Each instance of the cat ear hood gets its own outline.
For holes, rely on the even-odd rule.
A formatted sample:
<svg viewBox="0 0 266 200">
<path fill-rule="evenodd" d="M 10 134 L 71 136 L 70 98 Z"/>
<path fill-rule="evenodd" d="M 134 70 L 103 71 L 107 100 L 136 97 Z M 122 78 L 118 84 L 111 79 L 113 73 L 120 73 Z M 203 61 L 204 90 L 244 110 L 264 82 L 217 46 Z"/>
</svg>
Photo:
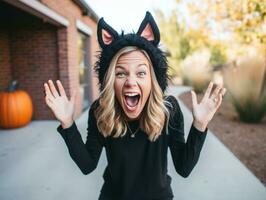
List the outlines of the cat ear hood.
<svg viewBox="0 0 266 200">
<path fill-rule="evenodd" d="M 152 63 L 156 78 L 163 92 L 164 92 L 167 86 L 168 75 L 167 74 L 167 67 L 168 69 L 165 53 L 157 47 L 160 41 L 160 33 L 155 21 L 150 13 L 146 11 L 146 15 L 139 27 L 137 33 L 133 33 L 125 34 L 123 32 L 119 35 L 116 31 L 101 18 L 98 23 L 97 32 L 98 42 L 101 48 L 101 50 L 96 63 L 94 69 L 98 75 L 100 90 L 102 91 L 104 87 L 104 78 L 109 66 L 112 59 L 118 51 L 127 46 L 134 46 L 147 52 L 149 56 Z"/>
</svg>

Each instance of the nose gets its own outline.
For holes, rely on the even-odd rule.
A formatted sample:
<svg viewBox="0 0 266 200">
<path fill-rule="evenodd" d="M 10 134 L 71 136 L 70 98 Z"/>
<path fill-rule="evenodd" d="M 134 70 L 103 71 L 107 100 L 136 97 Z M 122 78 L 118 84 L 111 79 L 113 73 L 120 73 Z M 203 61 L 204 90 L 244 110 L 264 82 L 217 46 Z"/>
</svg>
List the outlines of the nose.
<svg viewBox="0 0 266 200">
<path fill-rule="evenodd" d="M 125 83 L 125 86 L 129 86 L 127 87 L 132 86 L 130 87 L 135 86 L 137 85 L 137 83 L 136 78 L 131 76 L 128 76 Z"/>
</svg>

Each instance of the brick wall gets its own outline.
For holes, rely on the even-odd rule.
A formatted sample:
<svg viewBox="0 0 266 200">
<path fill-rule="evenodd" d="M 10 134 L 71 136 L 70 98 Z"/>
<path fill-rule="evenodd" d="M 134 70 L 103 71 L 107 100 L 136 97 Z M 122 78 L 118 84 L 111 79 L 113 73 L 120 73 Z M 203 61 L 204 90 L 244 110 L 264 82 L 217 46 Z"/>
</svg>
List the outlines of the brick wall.
<svg viewBox="0 0 266 200">
<path fill-rule="evenodd" d="M 91 49 L 90 61 L 91 67 L 95 62 L 95 57 L 98 47 L 96 37 L 96 22 L 92 20 L 89 16 L 83 16 L 80 7 L 70 0 L 39 0 L 45 5 L 67 19 L 70 23 L 68 27 L 57 27 L 48 23 L 41 19 L 12 6 L 8 4 L 0 2 L 1 7 L 0 10 L 1 21 L 5 22 L 5 27 L 2 27 L 4 31 L 0 31 L 0 63 L 1 67 L 0 80 L 0 90 L 6 87 L 8 83 L 11 79 L 17 79 L 20 84 L 20 88 L 26 90 L 32 98 L 34 107 L 34 114 L 33 119 L 54 119 L 52 114 L 45 104 L 43 90 L 43 83 L 50 79 L 55 80 L 60 79 L 65 87 L 68 97 L 75 90 L 79 91 L 79 74 L 77 41 L 78 37 L 78 31 L 76 25 L 77 18 L 91 28 L 93 33 L 90 37 Z M 91 83 L 91 101 L 96 99 L 98 96 L 97 77 L 91 69 L 92 82 Z M 76 110 L 75 117 L 79 116 L 82 111 L 82 97 L 78 94 L 77 99 Z M 7 16 L 12 15 L 12 19 L 4 20 L 3 11 L 5 11 Z"/>
<path fill-rule="evenodd" d="M 90 37 L 91 49 L 90 61 L 91 61 L 90 65 L 93 66 L 96 60 L 96 52 L 98 51 L 97 36 L 96 31 L 97 33 L 97 23 L 87 16 L 83 16 L 80 7 L 70 0 L 41 0 L 42 3 L 61 15 L 67 19 L 70 23 L 66 30 L 67 31 L 65 40 L 67 41 L 67 53 L 68 70 L 61 71 L 65 67 L 60 68 L 60 77 L 64 82 L 64 77 L 68 72 L 68 81 L 69 85 L 65 87 L 67 87 L 68 94 L 71 94 L 75 90 L 79 91 L 79 79 L 78 52 L 77 42 L 78 38 L 78 31 L 76 25 L 76 19 L 81 21 L 91 28 L 93 33 Z M 91 101 L 95 100 L 98 96 L 99 92 L 98 91 L 97 81 L 98 81 L 96 74 L 91 69 L 91 75 L 92 79 L 91 86 L 91 93 L 92 91 L 91 97 L 92 97 Z M 78 92 L 76 107 L 76 111 L 75 116 L 79 116 L 82 111 L 82 98 Z M 58 36 L 61 37 L 60 29 Z"/>
<path fill-rule="evenodd" d="M 57 44 L 56 29 L 53 27 L 45 24 L 41 24 L 35 27 L 33 23 L 31 27 L 15 28 L 11 32 L 10 38 L 11 66 L 13 74 L 13 78 L 19 80 L 20 84 L 20 88 L 25 90 L 29 93 L 33 100 L 34 112 L 33 119 L 48 119 L 52 118 L 51 112 L 47 111 L 47 108 L 44 103 L 43 83 L 49 79 L 56 79 L 58 76 L 57 49 Z"/>
<path fill-rule="evenodd" d="M 53 114 L 46 108 L 44 103 L 43 82 L 50 78 L 54 79 L 58 77 L 57 44 L 57 28 L 44 22 L 36 17 L 22 11 L 7 4 L 1 3 L 0 15 L 1 19 L 0 23 L 3 31 L 0 34 L 0 49 L 1 53 L 0 63 L 1 67 L 0 80 L 0 90 L 6 88 L 10 80 L 15 79 L 19 81 L 19 88 L 29 93 L 32 99 L 34 108 L 33 119 L 53 119 Z M 10 14 L 13 18 L 7 18 Z"/>
<path fill-rule="evenodd" d="M 4 90 L 7 87 L 12 75 L 11 76 L 10 61 L 10 57 L 9 42 L 8 31 L 0 31 L 0 81 L 0 91 Z"/>
</svg>

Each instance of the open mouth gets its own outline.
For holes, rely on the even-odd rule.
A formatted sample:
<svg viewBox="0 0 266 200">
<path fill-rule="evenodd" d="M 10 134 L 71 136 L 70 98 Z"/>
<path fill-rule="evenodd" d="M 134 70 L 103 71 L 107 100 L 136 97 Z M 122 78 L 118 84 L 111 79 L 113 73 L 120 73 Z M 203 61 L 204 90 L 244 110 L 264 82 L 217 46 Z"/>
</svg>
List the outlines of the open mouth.
<svg viewBox="0 0 266 200">
<path fill-rule="evenodd" d="M 125 103 L 127 107 L 129 110 L 133 110 L 138 105 L 140 98 L 140 94 L 138 93 L 127 93 L 124 95 L 125 99 Z"/>
</svg>

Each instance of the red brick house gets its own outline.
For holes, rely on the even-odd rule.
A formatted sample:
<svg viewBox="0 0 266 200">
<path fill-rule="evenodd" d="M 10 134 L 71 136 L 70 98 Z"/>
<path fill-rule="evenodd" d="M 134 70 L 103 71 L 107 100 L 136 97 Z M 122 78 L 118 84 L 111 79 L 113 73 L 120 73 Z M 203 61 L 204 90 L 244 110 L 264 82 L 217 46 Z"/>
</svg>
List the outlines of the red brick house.
<svg viewBox="0 0 266 200">
<path fill-rule="evenodd" d="M 93 71 L 92 67 L 95 61 L 98 48 L 96 36 L 96 30 L 98 17 L 95 13 L 84 0 L 4 0 L 0 2 L 0 91 L 4 90 L 8 85 L 9 81 L 15 79 L 19 81 L 19 88 L 28 92 L 33 100 L 34 112 L 33 119 L 53 119 L 51 112 L 46 106 L 44 100 L 43 83 L 50 79 L 55 80 L 60 79 L 64 86 L 68 95 L 76 89 L 78 90 L 76 109 L 76 116 L 80 115 L 92 102 L 98 96 L 97 78 Z"/>
</svg>

